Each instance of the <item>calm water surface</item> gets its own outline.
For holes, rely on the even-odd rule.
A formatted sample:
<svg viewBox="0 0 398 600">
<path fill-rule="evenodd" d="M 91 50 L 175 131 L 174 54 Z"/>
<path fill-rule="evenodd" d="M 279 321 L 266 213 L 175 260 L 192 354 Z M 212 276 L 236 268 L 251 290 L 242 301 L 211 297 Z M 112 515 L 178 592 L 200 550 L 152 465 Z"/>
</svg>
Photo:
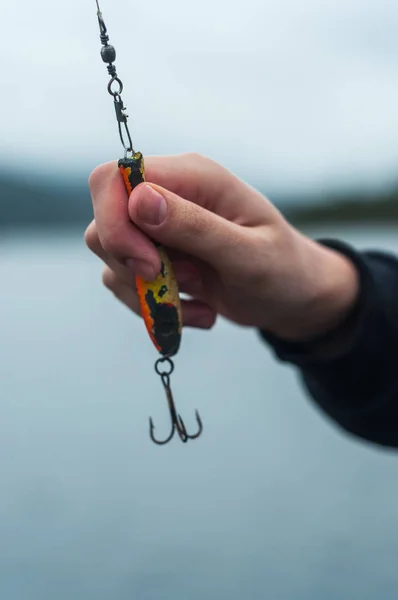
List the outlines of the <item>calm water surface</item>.
<svg viewBox="0 0 398 600">
<path fill-rule="evenodd" d="M 188 425 L 194 427 L 193 410 L 199 407 L 206 428 L 200 441 L 184 446 L 177 442 L 160 449 L 148 441 L 148 414 L 155 416 L 159 436 L 167 432 L 169 424 L 162 388 L 152 369 L 156 356 L 141 323 L 101 288 L 100 267 L 81 242 L 81 235 L 20 235 L 0 239 L 0 395 L 0 598 L 6 600 L 224 600 L 338 600 L 396 600 L 398 593 L 398 456 L 351 439 L 334 427 L 312 404 L 300 386 L 294 370 L 277 363 L 255 334 L 221 321 L 211 334 L 186 330 L 174 377 L 174 394 Z M 362 247 L 379 246 L 398 251 L 398 233 L 392 228 L 345 230 L 333 227 L 314 235 L 337 235 Z"/>
</svg>

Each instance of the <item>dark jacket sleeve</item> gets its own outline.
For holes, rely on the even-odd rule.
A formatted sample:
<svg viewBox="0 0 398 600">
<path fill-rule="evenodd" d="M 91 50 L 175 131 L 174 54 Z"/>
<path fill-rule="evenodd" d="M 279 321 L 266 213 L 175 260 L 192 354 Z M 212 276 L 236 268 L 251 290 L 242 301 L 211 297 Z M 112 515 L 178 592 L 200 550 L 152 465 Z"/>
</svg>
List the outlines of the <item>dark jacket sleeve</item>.
<svg viewBox="0 0 398 600">
<path fill-rule="evenodd" d="M 360 273 L 360 291 L 358 303 L 350 317 L 352 330 L 349 342 L 341 352 L 328 359 L 313 350 L 321 342 L 326 344 L 329 337 L 306 344 L 286 343 L 263 331 L 260 335 L 273 349 L 279 360 L 295 365 L 299 370 L 306 388 L 317 405 L 336 423 L 349 433 L 380 445 L 398 448 L 398 259 L 386 253 L 377 251 L 360 252 L 343 243 L 332 240 L 320 240 L 323 244 L 343 253 L 353 261 Z M 337 333 L 328 334 L 330 339 Z"/>
</svg>

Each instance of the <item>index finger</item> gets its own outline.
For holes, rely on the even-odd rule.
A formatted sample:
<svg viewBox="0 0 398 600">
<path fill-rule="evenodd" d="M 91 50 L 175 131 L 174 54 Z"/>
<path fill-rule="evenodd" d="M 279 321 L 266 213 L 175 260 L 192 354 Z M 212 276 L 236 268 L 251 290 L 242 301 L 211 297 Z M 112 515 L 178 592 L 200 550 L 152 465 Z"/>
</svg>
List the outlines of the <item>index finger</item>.
<svg viewBox="0 0 398 600">
<path fill-rule="evenodd" d="M 92 199 L 95 219 L 99 240 L 106 253 L 112 258 L 128 266 L 134 267 L 135 272 L 145 279 L 153 281 L 160 269 L 160 259 L 157 251 L 152 241 L 132 223 L 128 211 L 128 197 L 123 180 L 117 166 L 117 162 L 110 162 L 96 168 L 90 176 L 89 183 Z"/>
</svg>

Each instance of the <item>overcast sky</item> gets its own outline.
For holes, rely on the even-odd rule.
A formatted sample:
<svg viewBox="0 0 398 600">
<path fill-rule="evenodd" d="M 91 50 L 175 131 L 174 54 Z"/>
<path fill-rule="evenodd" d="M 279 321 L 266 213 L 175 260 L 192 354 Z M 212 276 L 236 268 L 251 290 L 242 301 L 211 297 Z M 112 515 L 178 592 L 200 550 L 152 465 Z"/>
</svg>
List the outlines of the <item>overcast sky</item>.
<svg viewBox="0 0 398 600">
<path fill-rule="evenodd" d="M 135 146 L 146 154 L 198 151 L 213 157 L 255 184 L 283 189 L 344 185 L 349 182 L 368 184 L 394 180 L 398 164 L 398 1 L 392 0 L 203 0 L 196 2 L 184 0 L 102 0 L 102 11 L 118 55 L 117 69 L 125 84 L 125 97 Z M 2 29 L 0 116 L 0 162 L 20 167 L 28 158 L 33 168 L 61 169 L 67 173 L 76 168 L 87 174 L 96 164 L 119 157 L 121 152 L 111 98 L 106 91 L 108 73 L 100 58 L 95 0 L 49 1 L 3 0 L 0 9 Z"/>
</svg>

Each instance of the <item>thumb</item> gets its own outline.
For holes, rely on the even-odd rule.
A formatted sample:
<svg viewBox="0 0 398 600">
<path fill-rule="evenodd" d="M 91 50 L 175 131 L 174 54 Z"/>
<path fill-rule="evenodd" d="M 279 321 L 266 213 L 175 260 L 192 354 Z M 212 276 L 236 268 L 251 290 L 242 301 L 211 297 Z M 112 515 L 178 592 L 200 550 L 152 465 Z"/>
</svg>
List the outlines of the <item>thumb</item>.
<svg viewBox="0 0 398 600">
<path fill-rule="evenodd" d="M 129 198 L 129 211 L 130 217 L 135 224 L 153 240 L 171 248 L 188 253 L 217 267 L 229 263 L 236 252 L 237 246 L 242 244 L 243 228 L 157 185 L 144 183 L 136 187 Z"/>
</svg>

